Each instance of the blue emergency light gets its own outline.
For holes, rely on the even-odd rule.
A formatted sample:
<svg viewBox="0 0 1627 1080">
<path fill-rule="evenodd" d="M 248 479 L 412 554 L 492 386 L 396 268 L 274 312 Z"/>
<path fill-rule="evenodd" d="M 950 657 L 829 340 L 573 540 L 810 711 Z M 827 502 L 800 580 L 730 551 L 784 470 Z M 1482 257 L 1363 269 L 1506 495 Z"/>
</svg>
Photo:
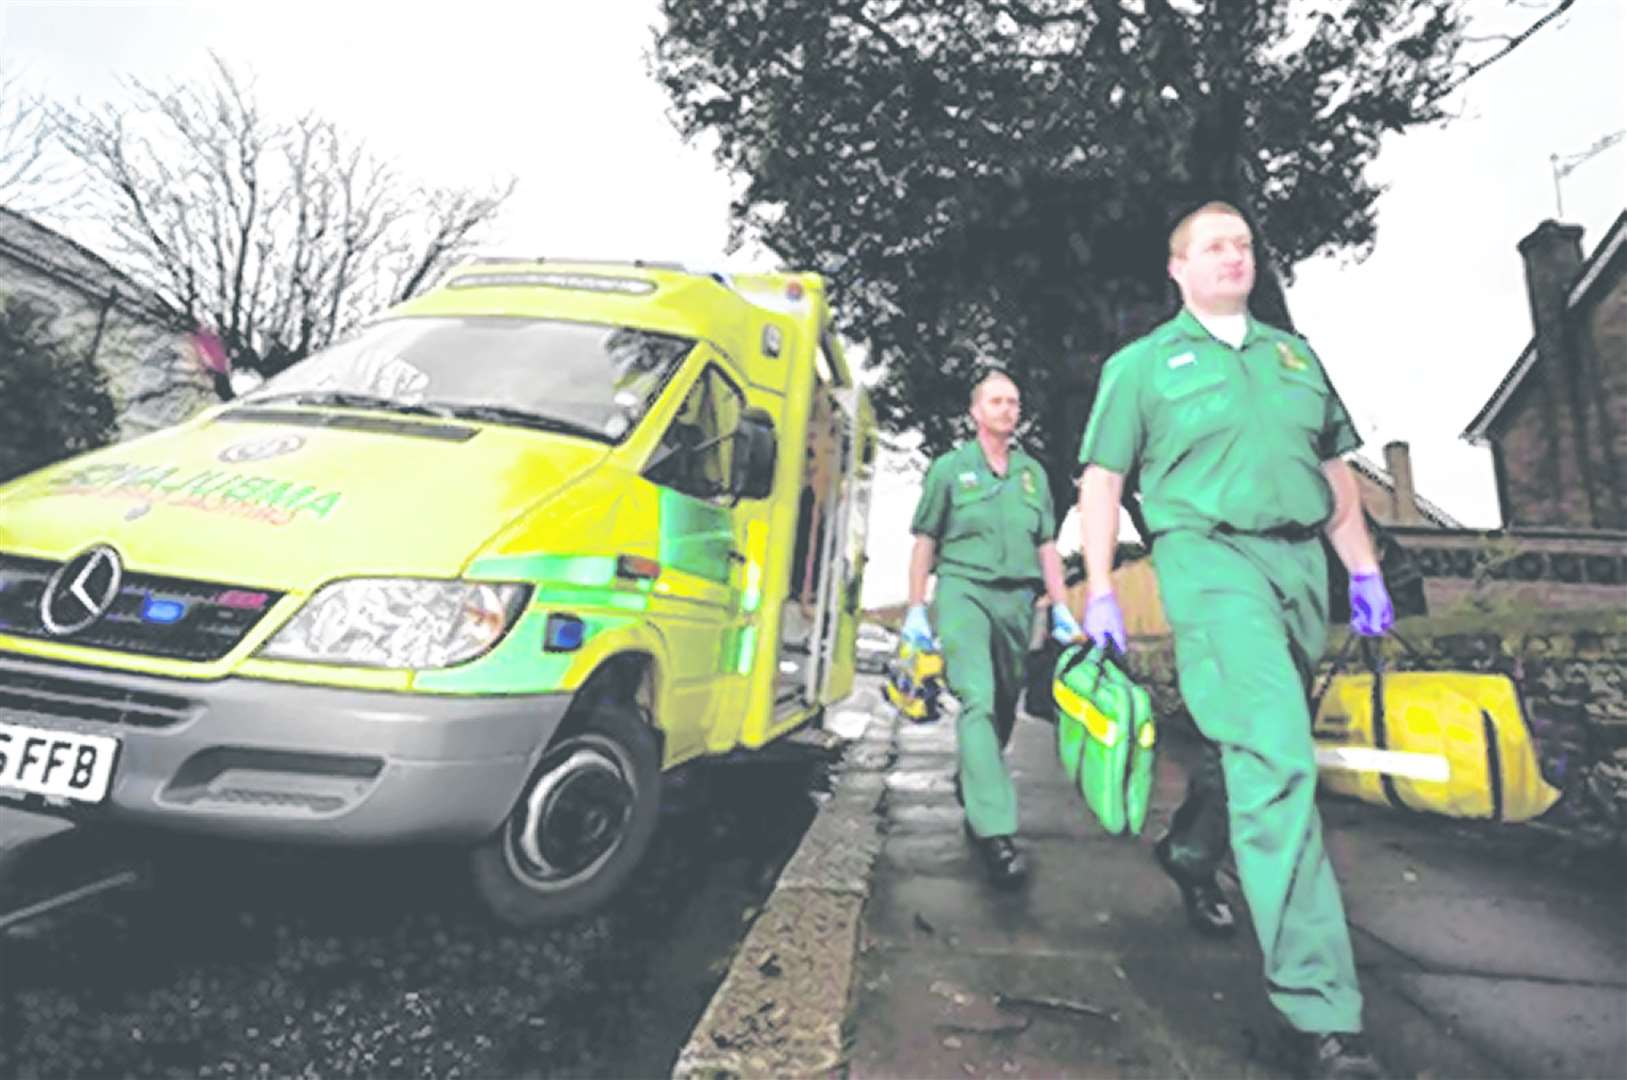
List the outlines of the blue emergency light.
<svg viewBox="0 0 1627 1080">
<path fill-rule="evenodd" d="M 179 621 L 186 614 L 186 605 L 180 601 L 148 596 L 144 601 L 140 617 L 146 622 L 164 624 L 172 624 Z"/>
<path fill-rule="evenodd" d="M 579 649 L 585 639 L 585 625 L 581 619 L 568 614 L 554 614 L 549 616 L 545 630 L 545 650 L 551 652 L 567 652 Z"/>
</svg>

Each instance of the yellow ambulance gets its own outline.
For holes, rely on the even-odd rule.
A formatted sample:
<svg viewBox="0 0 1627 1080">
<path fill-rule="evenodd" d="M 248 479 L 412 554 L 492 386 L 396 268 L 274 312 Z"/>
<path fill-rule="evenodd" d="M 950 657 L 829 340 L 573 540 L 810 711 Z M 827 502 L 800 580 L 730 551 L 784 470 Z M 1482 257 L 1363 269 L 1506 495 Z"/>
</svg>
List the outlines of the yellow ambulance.
<svg viewBox="0 0 1627 1080">
<path fill-rule="evenodd" d="M 483 902 L 504 922 L 529 926 L 577 914 L 613 894 L 646 850 L 657 819 L 664 771 L 706 755 L 740 755 L 815 724 L 825 706 L 850 692 L 875 437 L 873 417 L 835 336 L 823 280 L 812 274 L 721 275 L 670 266 L 486 259 L 459 266 L 442 283 L 230 403 L 147 437 L 68 460 L 0 486 L 0 804 L 100 823 L 312 844 L 454 843 L 468 847 L 470 877 Z"/>
</svg>

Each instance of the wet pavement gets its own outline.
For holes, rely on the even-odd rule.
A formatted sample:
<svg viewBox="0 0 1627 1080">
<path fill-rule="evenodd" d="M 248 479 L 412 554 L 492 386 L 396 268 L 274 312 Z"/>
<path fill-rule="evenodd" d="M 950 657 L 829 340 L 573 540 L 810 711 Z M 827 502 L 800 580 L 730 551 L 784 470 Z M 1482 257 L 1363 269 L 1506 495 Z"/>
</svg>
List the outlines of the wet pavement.
<svg viewBox="0 0 1627 1080">
<path fill-rule="evenodd" d="M 1275 1019 L 1263 993 L 1258 946 L 1246 930 L 1230 942 L 1205 940 L 1187 929 L 1177 894 L 1149 856 L 1183 790 L 1191 744 L 1170 738 L 1163 749 L 1155 811 L 1142 840 L 1110 839 L 1093 824 L 1056 766 L 1052 727 L 1025 720 L 1010 752 L 1032 872 L 1026 889 L 1004 894 L 988 887 L 960 830 L 952 795 L 929 779 L 953 769 L 953 732 L 937 729 L 900 730 L 898 761 L 888 778 L 887 833 L 864 923 L 868 946 L 860 970 L 850 1075 L 1280 1076 Z M 1618 1076 L 1627 1057 L 1627 896 L 1621 875 L 1553 850 L 1550 838 L 1518 828 L 1464 825 L 1341 800 L 1323 800 L 1324 823 L 1355 939 L 1370 1036 L 1394 1076 Z M 1241 906 L 1235 877 L 1227 890 Z"/>
<path fill-rule="evenodd" d="M 709 769 L 664 819 L 650 857 L 623 895 L 595 916 L 545 931 L 513 932 L 492 926 L 464 892 L 459 859 L 441 851 L 280 854 L 188 845 L 156 862 L 121 848 L 96 849 L 92 834 L 65 832 L 29 846 L 20 843 L 38 824 L 0 811 L 0 883 L 0 911 L 128 865 L 141 870 L 143 882 L 19 925 L 0 937 L 0 1076 L 596 1076 L 663 1076 L 723 975 L 731 953 L 814 814 L 822 769 L 807 763 Z"/>
<path fill-rule="evenodd" d="M 1232 941 L 1204 940 L 1186 926 L 1178 894 L 1149 855 L 1181 795 L 1193 744 L 1170 735 L 1162 746 L 1153 814 L 1142 839 L 1109 838 L 1095 826 L 1055 762 L 1054 727 L 1020 720 L 1009 757 L 1020 796 L 1023 843 L 1033 868 L 1026 888 L 1006 893 L 989 887 L 963 834 L 953 795 L 953 725 L 906 726 L 877 706 L 871 725 L 849 751 L 840 779 L 679 1059 L 679 1075 L 907 1077 L 1003 1076 L 1280 1078 L 1289 1075 L 1262 982 L 1259 950 L 1246 926 Z M 1368 1036 L 1394 1077 L 1598 1077 L 1623 1075 L 1627 1062 L 1627 875 L 1621 852 L 1578 849 L 1534 828 L 1456 822 L 1327 798 L 1322 806 L 1328 846 L 1342 884 L 1364 991 Z M 818 945 L 801 914 L 823 914 Z M 821 850 L 844 845 L 847 858 L 834 862 Z M 1223 882 L 1244 915 L 1235 877 Z"/>
</svg>

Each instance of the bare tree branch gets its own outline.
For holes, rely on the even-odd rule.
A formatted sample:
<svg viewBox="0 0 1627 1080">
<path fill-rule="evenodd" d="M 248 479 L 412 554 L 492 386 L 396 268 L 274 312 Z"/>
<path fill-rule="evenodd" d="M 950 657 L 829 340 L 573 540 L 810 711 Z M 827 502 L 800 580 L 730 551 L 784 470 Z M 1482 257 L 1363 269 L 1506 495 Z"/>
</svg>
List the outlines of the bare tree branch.
<svg viewBox="0 0 1627 1080">
<path fill-rule="evenodd" d="M 48 106 L 42 98 L 25 90 L 18 74 L 0 75 L 0 204 L 22 213 L 37 214 L 68 204 L 78 193 L 80 186 L 72 181 L 64 162 L 56 154 Z"/>
<path fill-rule="evenodd" d="M 511 180 L 507 187 L 482 195 L 464 191 L 444 190 L 430 194 L 431 204 L 437 207 L 438 228 L 423 244 L 421 254 L 401 276 L 395 290 L 397 299 L 405 299 L 415 294 L 434 276 L 448 267 L 458 252 L 465 248 L 471 235 L 513 191 L 515 184 Z"/>
<path fill-rule="evenodd" d="M 1436 92 L 1434 99 L 1445 97 L 1483 70 L 1512 53 L 1546 25 L 1561 15 L 1575 4 L 1575 0 L 1558 0 L 1557 4 L 1519 33 L 1502 38 L 1507 43 L 1494 54 L 1478 62 L 1468 65 L 1464 71 L 1450 83 Z"/>
<path fill-rule="evenodd" d="M 266 116 L 254 98 L 253 89 L 217 58 L 214 72 L 203 84 L 159 89 L 131 82 L 130 101 L 54 109 L 53 121 L 63 144 L 90 180 L 89 203 L 111 233 L 116 256 L 130 275 L 158 294 L 180 324 L 217 330 L 235 364 L 271 374 L 350 330 L 360 319 L 416 289 L 468 247 L 477 231 L 494 217 L 513 189 L 513 182 L 482 190 L 416 188 L 365 146 L 314 113 L 288 119 Z"/>
</svg>

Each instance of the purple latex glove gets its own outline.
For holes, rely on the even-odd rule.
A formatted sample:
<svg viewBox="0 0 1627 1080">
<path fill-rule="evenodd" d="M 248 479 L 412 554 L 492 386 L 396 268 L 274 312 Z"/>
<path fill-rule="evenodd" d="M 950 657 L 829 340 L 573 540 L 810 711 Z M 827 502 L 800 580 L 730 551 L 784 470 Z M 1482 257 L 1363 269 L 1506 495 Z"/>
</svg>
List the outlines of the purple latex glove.
<svg viewBox="0 0 1627 1080">
<path fill-rule="evenodd" d="M 1351 628 L 1357 634 L 1370 637 L 1382 636 L 1390 630 L 1395 620 L 1394 608 L 1380 573 L 1351 574 L 1349 592 L 1351 611 Z"/>
<path fill-rule="evenodd" d="M 1084 633 L 1098 645 L 1105 647 L 1109 641 L 1113 642 L 1121 652 L 1127 652 L 1127 635 L 1123 614 L 1114 594 L 1108 592 L 1089 599 L 1084 616 Z"/>
</svg>

